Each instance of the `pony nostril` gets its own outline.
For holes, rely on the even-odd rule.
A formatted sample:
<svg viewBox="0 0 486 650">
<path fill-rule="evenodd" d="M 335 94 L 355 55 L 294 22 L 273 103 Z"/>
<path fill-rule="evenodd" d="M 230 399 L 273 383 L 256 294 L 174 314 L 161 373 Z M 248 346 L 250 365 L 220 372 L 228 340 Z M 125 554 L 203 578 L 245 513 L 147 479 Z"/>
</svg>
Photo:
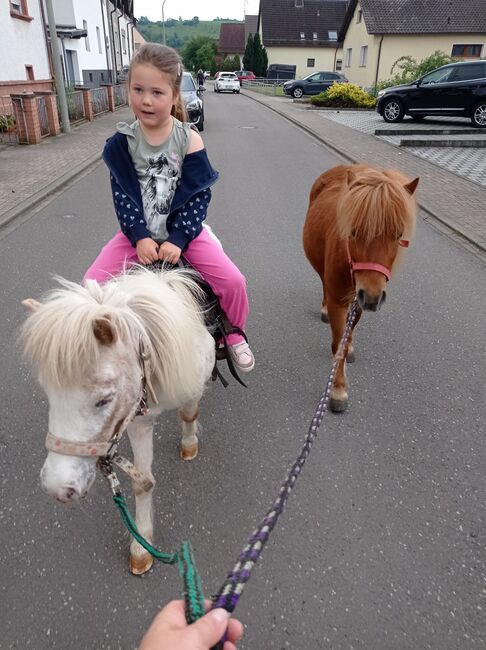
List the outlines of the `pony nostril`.
<svg viewBox="0 0 486 650">
<path fill-rule="evenodd" d="M 379 301 L 379 305 L 380 307 L 384 305 L 386 301 L 386 291 L 383 291 L 381 295 L 381 297 Z"/>
<path fill-rule="evenodd" d="M 365 303 L 365 293 L 363 289 L 359 289 L 357 293 L 357 298 L 358 302 L 361 307 L 364 307 Z"/>
</svg>

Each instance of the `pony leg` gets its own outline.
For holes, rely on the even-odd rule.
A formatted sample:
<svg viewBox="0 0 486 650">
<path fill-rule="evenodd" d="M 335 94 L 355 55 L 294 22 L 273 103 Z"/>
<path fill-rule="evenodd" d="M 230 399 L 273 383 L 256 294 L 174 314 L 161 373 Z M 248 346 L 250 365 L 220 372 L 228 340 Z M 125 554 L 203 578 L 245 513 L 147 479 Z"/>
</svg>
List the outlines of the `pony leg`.
<svg viewBox="0 0 486 650">
<path fill-rule="evenodd" d="M 323 276 L 321 276 L 323 297 L 322 301 L 320 313 L 321 321 L 325 323 L 329 323 L 329 316 L 326 302 L 325 291 L 325 286 Z"/>
<path fill-rule="evenodd" d="M 199 401 L 196 401 L 182 407 L 179 411 L 182 423 L 182 429 L 181 433 L 182 437 L 180 455 L 183 460 L 192 460 L 198 455 L 198 436 L 197 436 L 199 429 L 198 419 L 199 415 Z"/>
<path fill-rule="evenodd" d="M 346 361 L 349 363 L 353 363 L 355 360 L 355 350 L 353 342 L 353 333 L 354 329 L 359 321 L 362 313 L 362 309 L 359 309 L 356 316 L 350 336 L 348 340 L 348 348 L 346 356 Z"/>
<path fill-rule="evenodd" d="M 128 433 L 133 452 L 134 466 L 152 479 L 153 443 L 153 420 L 151 416 L 138 416 L 128 425 Z M 151 543 L 153 543 L 153 529 L 152 490 L 146 492 L 134 482 L 132 485 L 135 496 L 136 506 L 135 523 L 141 535 Z M 133 539 L 130 546 L 129 568 L 131 572 L 137 576 L 148 571 L 153 563 L 153 557 L 137 542 Z"/>
<path fill-rule="evenodd" d="M 348 396 L 346 375 L 345 368 L 345 359 L 341 359 L 338 364 L 330 399 L 330 407 L 333 412 L 341 412 L 345 411 L 348 405 Z M 339 304 L 329 301 L 328 305 L 329 311 L 329 320 L 332 332 L 332 354 L 336 354 L 345 328 L 347 312 L 347 308 Z M 348 353 L 346 348 L 345 355 Z"/>
</svg>

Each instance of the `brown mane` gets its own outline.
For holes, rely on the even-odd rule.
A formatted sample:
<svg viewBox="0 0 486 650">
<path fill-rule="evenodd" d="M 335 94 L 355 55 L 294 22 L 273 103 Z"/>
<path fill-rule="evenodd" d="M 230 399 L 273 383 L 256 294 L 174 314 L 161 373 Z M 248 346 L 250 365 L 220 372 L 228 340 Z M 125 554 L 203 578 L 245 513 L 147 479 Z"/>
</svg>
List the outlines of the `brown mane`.
<svg viewBox="0 0 486 650">
<path fill-rule="evenodd" d="M 377 238 L 398 239 L 409 233 L 413 228 L 415 213 L 415 204 L 407 188 L 408 179 L 399 172 L 391 170 L 380 171 L 372 168 L 355 166 L 348 171 L 348 179 L 337 205 L 336 215 L 337 227 L 340 237 L 346 239 L 353 236 L 367 243 Z"/>
</svg>

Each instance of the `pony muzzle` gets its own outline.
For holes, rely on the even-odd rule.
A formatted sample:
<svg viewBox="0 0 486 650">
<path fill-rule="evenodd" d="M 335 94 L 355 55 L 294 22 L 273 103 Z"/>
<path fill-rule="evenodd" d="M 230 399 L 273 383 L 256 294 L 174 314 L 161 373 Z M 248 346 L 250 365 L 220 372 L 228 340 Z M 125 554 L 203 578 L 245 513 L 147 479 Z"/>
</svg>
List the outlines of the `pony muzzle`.
<svg viewBox="0 0 486 650">
<path fill-rule="evenodd" d="M 356 293 L 356 297 L 359 305 L 364 311 L 371 311 L 376 312 L 382 307 L 386 300 L 386 292 L 384 289 L 376 293 L 370 293 L 361 287 Z"/>
</svg>

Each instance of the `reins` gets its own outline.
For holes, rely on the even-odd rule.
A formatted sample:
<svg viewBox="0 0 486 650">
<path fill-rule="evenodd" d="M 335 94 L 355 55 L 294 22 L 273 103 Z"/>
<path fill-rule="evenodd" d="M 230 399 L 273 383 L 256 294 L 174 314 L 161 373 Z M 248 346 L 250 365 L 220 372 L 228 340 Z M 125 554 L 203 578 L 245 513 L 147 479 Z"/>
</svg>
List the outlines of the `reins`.
<svg viewBox="0 0 486 650">
<path fill-rule="evenodd" d="M 345 349 L 360 309 L 355 300 L 349 309 L 345 328 L 332 365 L 323 394 L 317 406 L 300 453 L 288 473 L 274 502 L 248 540 L 232 570 L 228 573 L 226 578 L 216 595 L 212 597 L 212 608 L 221 607 L 230 613 L 234 611 L 253 568 L 257 562 L 295 484 L 309 455 L 314 441 L 317 436 L 325 411 L 327 410 L 338 364 L 345 358 Z M 191 544 L 184 540 L 176 553 L 163 553 L 154 547 L 141 536 L 128 510 L 120 488 L 120 484 L 110 461 L 103 460 L 101 468 L 109 483 L 113 493 L 113 499 L 120 514 L 131 535 L 156 559 L 166 564 L 177 564 L 183 585 L 183 594 L 185 602 L 186 619 L 190 624 L 204 614 L 204 601 L 200 580 L 195 566 Z M 222 642 L 214 648 L 218 650 L 223 648 Z"/>
</svg>

